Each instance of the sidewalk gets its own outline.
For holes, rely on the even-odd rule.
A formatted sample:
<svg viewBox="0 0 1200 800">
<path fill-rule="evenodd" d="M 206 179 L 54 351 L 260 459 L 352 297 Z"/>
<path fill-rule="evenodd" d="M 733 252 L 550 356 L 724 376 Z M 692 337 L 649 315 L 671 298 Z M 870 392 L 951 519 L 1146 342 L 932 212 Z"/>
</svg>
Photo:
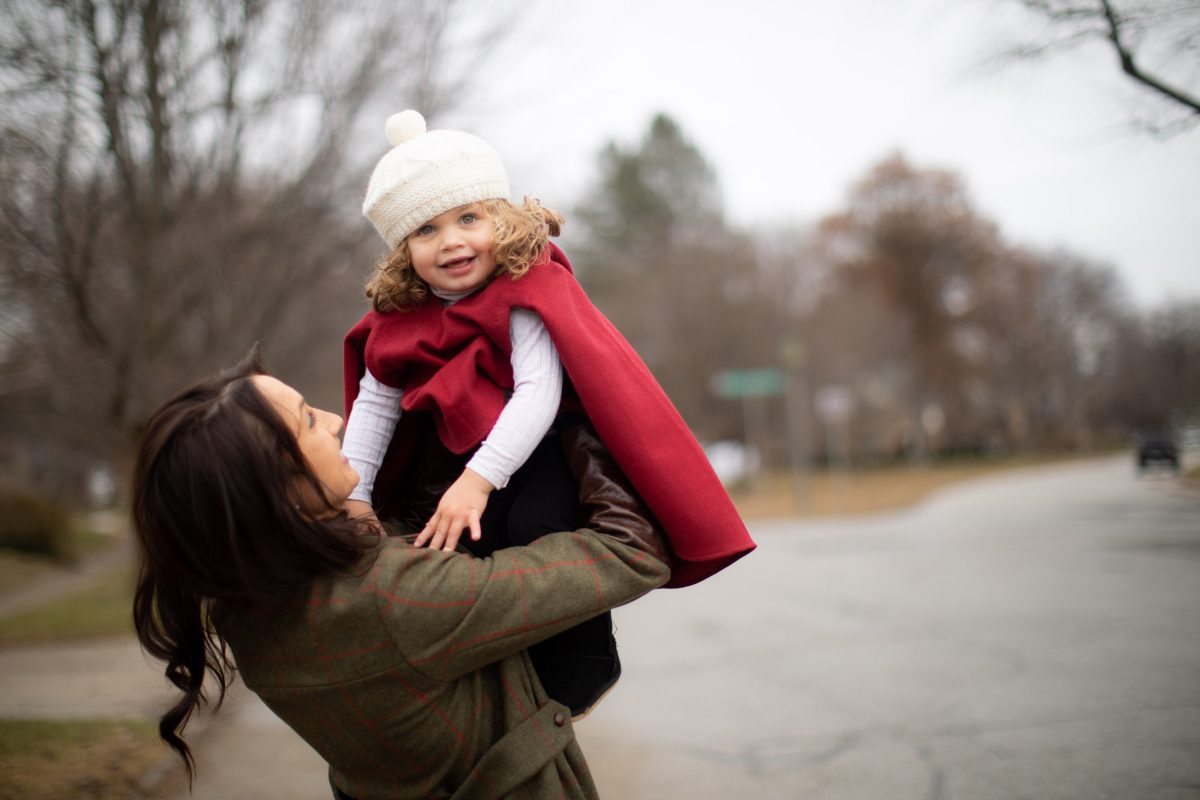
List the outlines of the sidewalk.
<svg viewBox="0 0 1200 800">
<path fill-rule="evenodd" d="M 169 704 L 172 692 L 159 666 L 153 664 L 141 651 L 135 639 L 131 636 L 112 639 L 43 644 L 0 648 L 0 717 L 12 719 L 156 719 Z"/>
<path fill-rule="evenodd" d="M 14 719 L 117 718 L 132 719 L 153 719 L 158 715 L 170 688 L 160 670 L 142 653 L 134 637 L 60 641 L 0 647 L 0 717 Z M 110 534 L 118 541 L 73 566 L 29 584 L 0 591 L 0 619 L 16 616 L 84 588 L 97 578 L 132 561 L 135 548 L 124 530 L 124 517 L 102 511 L 89 522 L 93 528 Z"/>
<path fill-rule="evenodd" d="M 173 754 L 161 780 L 155 782 L 152 800 L 326 800 L 331 797 L 325 761 L 238 682 L 230 690 L 225 703 L 214 718 L 202 713 L 195 721 L 208 726 L 195 734 L 189 729 L 185 736 L 192 748 L 196 762 L 196 778 L 190 794 L 178 759 Z"/>
<path fill-rule="evenodd" d="M 197 713 L 184 731 L 197 763 L 197 777 L 190 795 L 179 758 L 164 745 L 161 761 L 142 778 L 146 800 L 326 800 L 330 796 L 325 762 L 239 683 L 235 683 L 215 718 L 207 710 Z M 143 653 L 135 637 L 130 636 L 0 647 L 0 719 L 135 719 L 155 722 L 178 695 L 163 675 L 163 665 Z M 70 570 L 0 594 L 0 618 L 14 616 L 72 592 L 133 558 L 133 548 L 127 539 Z"/>
</svg>

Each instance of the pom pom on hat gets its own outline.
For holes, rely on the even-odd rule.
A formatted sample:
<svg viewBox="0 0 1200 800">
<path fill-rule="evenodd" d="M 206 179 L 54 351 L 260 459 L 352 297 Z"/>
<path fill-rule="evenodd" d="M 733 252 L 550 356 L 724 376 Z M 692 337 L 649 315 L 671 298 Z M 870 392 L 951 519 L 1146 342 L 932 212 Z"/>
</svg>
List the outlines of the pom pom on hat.
<svg viewBox="0 0 1200 800">
<path fill-rule="evenodd" d="M 424 222 L 448 210 L 471 203 L 494 198 L 508 198 L 509 191 L 507 175 L 498 153 L 484 141 L 466 132 L 443 130 L 427 131 L 426 121 L 420 113 L 410 109 L 390 116 L 385 123 L 386 138 L 392 147 L 379 161 L 370 178 L 362 210 L 391 248 L 395 248 Z"/>
<path fill-rule="evenodd" d="M 419 112 L 409 109 L 390 116 L 387 120 L 385 128 L 387 141 L 394 147 L 421 135 L 426 133 L 427 128 L 425 119 Z"/>
</svg>

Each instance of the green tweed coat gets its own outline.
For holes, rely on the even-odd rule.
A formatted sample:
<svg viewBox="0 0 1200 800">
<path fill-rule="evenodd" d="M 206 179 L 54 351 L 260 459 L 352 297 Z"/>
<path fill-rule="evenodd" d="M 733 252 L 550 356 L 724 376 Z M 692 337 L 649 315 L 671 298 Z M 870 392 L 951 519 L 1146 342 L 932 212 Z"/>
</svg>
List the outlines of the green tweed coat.
<svg viewBox="0 0 1200 800">
<path fill-rule="evenodd" d="M 373 562 L 360 576 L 321 580 L 303 597 L 266 609 L 235 613 L 220 626 L 246 684 L 329 763 L 331 783 L 357 800 L 384 798 L 596 798 L 597 792 L 573 732 L 568 708 L 547 698 L 525 651 L 529 645 L 654 589 L 669 579 L 669 567 L 635 544 L 587 529 L 547 535 L 529 546 L 502 550 L 485 559 L 413 547 L 404 539 L 388 539 Z"/>
</svg>

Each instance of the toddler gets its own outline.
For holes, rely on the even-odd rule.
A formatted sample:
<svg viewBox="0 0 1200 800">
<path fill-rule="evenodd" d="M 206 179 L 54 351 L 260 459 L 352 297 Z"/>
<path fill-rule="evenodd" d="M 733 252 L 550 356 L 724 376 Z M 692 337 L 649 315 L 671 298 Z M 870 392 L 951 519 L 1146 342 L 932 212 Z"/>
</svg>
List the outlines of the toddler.
<svg viewBox="0 0 1200 800">
<path fill-rule="evenodd" d="M 528 198 L 519 205 L 509 202 L 507 176 L 498 154 L 481 139 L 460 131 L 428 130 L 415 110 L 389 117 L 386 130 L 392 149 L 377 163 L 362 208 L 391 250 L 366 286 L 373 308 L 346 336 L 346 384 L 348 415 L 344 451 L 362 479 L 351 503 L 353 513 L 398 518 L 420 532 L 414 543 L 450 551 L 460 543 L 479 556 L 578 525 L 574 485 L 552 429 L 561 413 L 587 417 L 658 519 L 674 548 L 673 586 L 699 581 L 752 549 L 754 545 L 690 432 L 632 348 L 585 297 L 561 251 L 548 238 L 558 234 L 562 218 Z M 621 674 L 607 613 L 551 640 L 532 655 L 546 690 L 579 716 L 587 712 Z"/>
</svg>

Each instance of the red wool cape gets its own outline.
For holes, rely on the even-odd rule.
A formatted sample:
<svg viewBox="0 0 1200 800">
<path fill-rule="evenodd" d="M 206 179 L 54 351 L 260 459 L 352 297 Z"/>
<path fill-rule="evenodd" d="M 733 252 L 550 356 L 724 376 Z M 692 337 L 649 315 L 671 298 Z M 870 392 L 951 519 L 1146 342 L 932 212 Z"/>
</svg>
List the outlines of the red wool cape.
<svg viewBox="0 0 1200 800">
<path fill-rule="evenodd" d="M 345 397 L 348 416 L 365 367 L 383 384 L 403 389 L 402 416 L 374 486 L 376 498 L 385 502 L 412 451 L 404 425 L 414 411 L 430 411 L 440 438 L 450 450 L 463 454 L 483 441 L 495 423 L 512 389 L 510 310 L 517 307 L 533 310 L 540 316 L 557 349 L 567 377 L 563 403 L 578 404 L 661 525 L 676 555 L 669 586 L 682 587 L 705 579 L 756 547 L 705 455 L 672 403 L 629 343 L 587 298 L 562 251 L 551 242 L 538 262 L 519 280 L 502 274 L 482 290 L 447 307 L 434 296 L 413 309 L 383 313 L 369 311 L 345 336 Z"/>
</svg>

